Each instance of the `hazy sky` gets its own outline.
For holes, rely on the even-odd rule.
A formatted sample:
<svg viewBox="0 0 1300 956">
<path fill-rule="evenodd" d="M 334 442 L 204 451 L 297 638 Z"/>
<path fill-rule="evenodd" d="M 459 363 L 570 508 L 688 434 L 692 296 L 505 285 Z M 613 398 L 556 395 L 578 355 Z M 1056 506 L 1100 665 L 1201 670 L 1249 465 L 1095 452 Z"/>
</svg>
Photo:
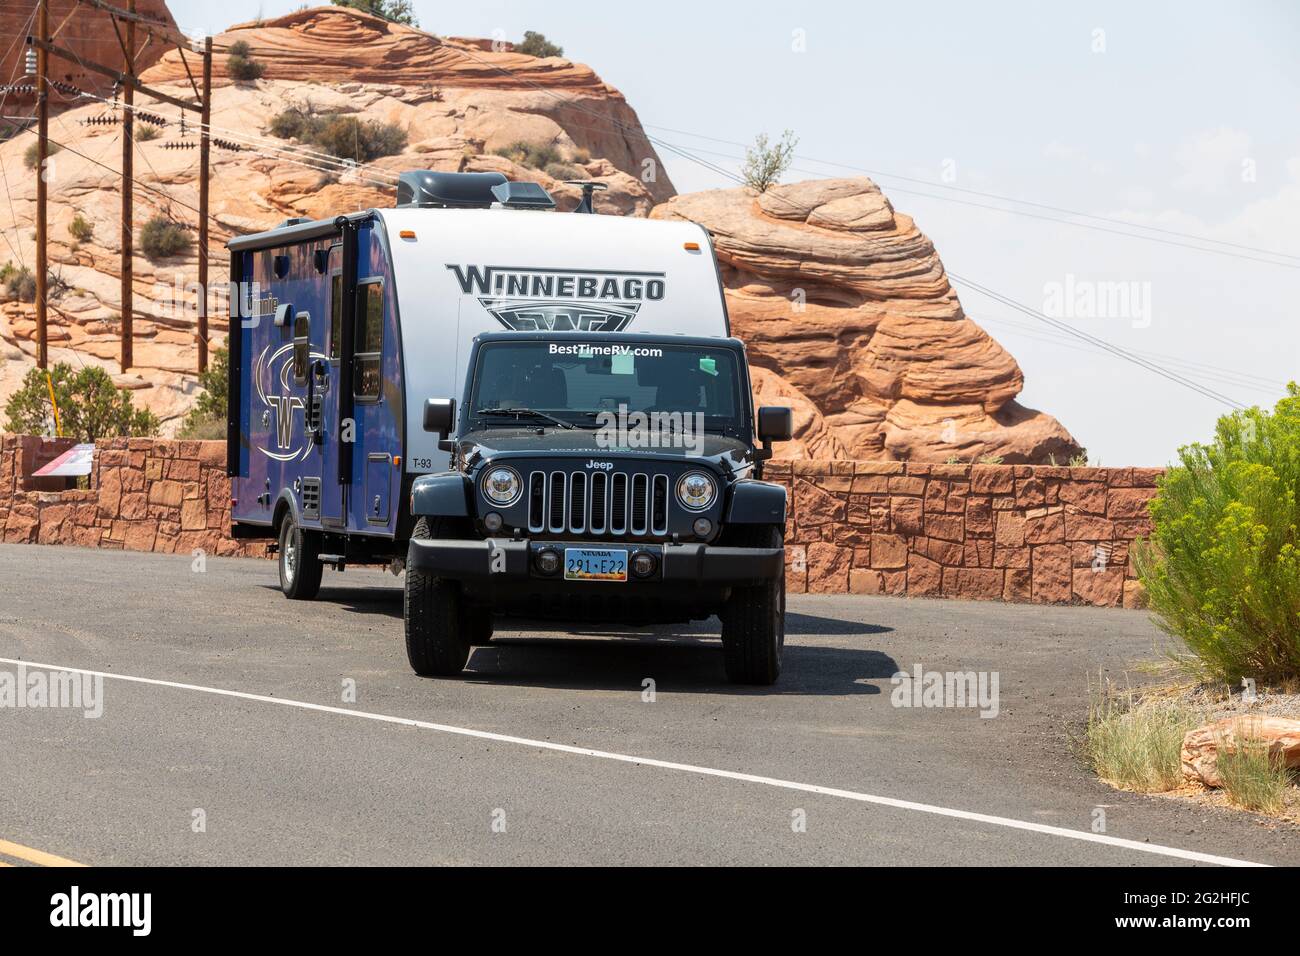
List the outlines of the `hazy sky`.
<svg viewBox="0 0 1300 956">
<path fill-rule="evenodd" d="M 1271 405 L 1297 373 L 1300 339 L 1300 4 L 1292 2 L 886 3 L 655 3 L 606 6 L 479 1 L 454 5 L 415 0 L 421 27 L 449 35 L 521 37 L 525 29 L 540 31 L 624 93 L 652 136 L 733 171 L 754 134 L 792 129 L 799 135 L 798 158 L 786 180 L 844 175 L 869 170 L 900 210 L 915 216 L 952 272 L 1158 363 L 1242 403 Z M 1223 406 L 958 285 L 965 309 L 1017 357 L 1026 376 L 1022 402 L 1056 415 L 1103 465 L 1168 463 L 1179 444 L 1208 436 Z M 231 22 L 286 13 L 301 3 L 251 0 L 170 0 L 180 26 L 215 32 Z M 660 147 L 659 152 L 680 192 L 734 185 L 723 176 Z M 1100 230 L 1133 228 L 1090 219 L 1099 229 L 1079 228 L 1077 218 L 1043 206 L 1157 227 L 1142 240 Z M 1219 240 L 1227 256 L 1182 247 L 1206 243 L 1192 237 Z M 990 194 L 1042 205 L 1013 204 Z"/>
</svg>

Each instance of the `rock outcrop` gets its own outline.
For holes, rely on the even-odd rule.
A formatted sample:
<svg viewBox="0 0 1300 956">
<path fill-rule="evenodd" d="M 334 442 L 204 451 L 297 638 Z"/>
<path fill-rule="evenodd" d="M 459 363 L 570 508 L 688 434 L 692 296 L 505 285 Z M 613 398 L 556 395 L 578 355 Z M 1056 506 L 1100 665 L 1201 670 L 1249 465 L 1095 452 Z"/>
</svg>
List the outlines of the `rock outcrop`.
<svg viewBox="0 0 1300 956">
<path fill-rule="evenodd" d="M 1016 361 L 964 314 L 931 242 L 865 178 L 777 186 L 760 197 L 741 189 L 677 196 L 632 107 L 588 67 L 559 57 L 529 57 L 492 40 L 437 37 L 348 8 L 328 6 L 235 27 L 215 36 L 213 116 L 210 335 L 219 342 L 225 334 L 226 240 L 294 216 L 323 217 L 343 210 L 392 205 L 396 172 L 407 169 L 494 170 L 543 184 L 567 210 L 580 196 L 560 179 L 594 178 L 609 187 L 596 198 L 602 213 L 690 218 L 709 228 L 715 239 L 734 330 L 749 344 L 757 398 L 794 407 L 798 439 L 779 448 L 781 456 L 938 460 L 998 455 L 1007 463 L 1063 461 L 1080 449 L 1057 421 L 1014 402 L 1023 383 Z M 105 90 L 78 73 L 67 80 L 90 92 L 51 123 L 51 139 L 62 148 L 50 159 L 50 262 L 62 291 L 51 300 L 51 361 L 101 365 L 118 373 L 121 111 L 102 99 Z M 136 246 L 134 273 L 135 368 L 115 379 L 163 419 L 170 434 L 192 402 L 196 387 L 196 254 L 151 261 Z M 193 228 L 197 222 L 197 132 L 192 118 L 142 99 L 141 106 L 166 122 L 155 137 L 137 139 L 135 225 L 160 215 Z M 349 172 L 270 133 L 274 116 L 286 110 L 397 123 L 408 135 L 403 151 Z M 35 178 L 22 159 L 34 138 L 28 132 L 0 145 L 0 161 L 9 190 L 0 209 L 0 231 L 9 242 L 0 260 L 30 265 L 34 260 Z M 34 306 L 11 301 L 0 304 L 0 403 L 34 363 Z M 179 97 L 194 96 L 180 52 L 154 42 L 143 82 Z M 496 153 L 518 142 L 548 146 L 561 162 L 538 170 Z M 265 72 L 254 82 L 233 79 L 226 50 L 241 39 Z M 172 24 L 162 0 L 140 0 L 140 9 Z M 70 22 L 83 35 L 96 9 L 83 4 Z M 94 230 L 75 238 L 68 229 L 78 215 Z M 68 8 L 65 0 L 51 6 L 55 26 Z M 110 51 L 86 49 L 111 62 Z"/>
<path fill-rule="evenodd" d="M 1290 769 L 1300 769 L 1300 720 L 1278 717 L 1253 715 L 1227 718 L 1185 733 L 1181 751 L 1181 771 L 1185 780 L 1213 788 L 1223 786 L 1218 766 L 1218 755 L 1234 752 L 1245 746 L 1265 747 L 1272 761 Z"/>
<path fill-rule="evenodd" d="M 827 426 L 848 457 L 939 461 L 997 455 L 1008 463 L 1046 463 L 1050 456 L 1063 463 L 1081 448 L 1055 419 L 1015 403 L 1024 381 L 1016 360 L 964 313 L 931 241 L 865 177 L 779 185 L 760 195 L 744 188 L 680 195 L 652 211 L 653 218 L 683 218 L 703 224 L 714 238 L 734 332 L 747 342 L 752 362 L 777 374 L 821 415 L 803 420 Z M 798 456 L 797 444 L 783 454 Z"/>
<path fill-rule="evenodd" d="M 229 269 L 225 241 L 296 216 L 320 217 L 342 210 L 392 205 L 396 172 L 407 169 L 498 170 L 514 179 L 538 181 L 555 195 L 561 210 L 577 204 L 580 194 L 543 170 L 523 166 L 493 151 L 520 141 L 550 145 L 579 178 L 597 179 L 609 187 L 596 198 L 601 212 L 643 216 L 675 191 L 626 99 L 587 67 L 558 57 L 538 58 L 494 48 L 491 41 L 442 39 L 344 7 L 321 7 L 230 29 L 213 38 L 218 50 L 243 39 L 266 71 L 257 82 L 235 82 L 227 73 L 227 55 L 214 57 L 213 134 L 226 145 L 212 149 L 210 334 L 218 341 L 225 337 L 223 293 Z M 50 160 L 49 222 L 51 271 L 68 287 L 50 307 L 51 362 L 101 365 L 118 374 L 120 295 L 120 111 L 99 99 L 83 99 L 51 123 L 51 139 L 62 147 Z M 197 257 L 194 252 L 154 262 L 141 255 L 138 245 L 133 263 L 135 304 L 135 368 L 115 379 L 163 419 L 169 434 L 193 402 L 197 356 L 195 337 Z M 149 103 L 148 111 L 168 121 L 155 138 L 137 141 L 134 221 L 138 227 L 158 213 L 192 228 L 197 225 L 197 133 L 192 113 L 182 126 L 177 108 Z M 269 134 L 271 118 L 289 108 L 396 123 L 408 133 L 403 153 L 379 159 L 356 173 L 322 171 L 320 159 L 285 150 L 291 143 Z M 24 133 L 0 145 L 0 162 L 11 191 L 0 205 L 0 230 L 7 239 L 0 261 L 34 263 L 35 178 L 22 159 L 35 137 Z M 0 303 L 0 404 L 13 391 L 35 359 L 35 321 L 31 303 Z M 142 82 L 178 97 L 194 96 L 179 54 L 173 49 L 142 74 Z M 75 239 L 68 228 L 78 214 L 94 228 L 91 236 Z M 118 121 L 101 125 L 84 122 L 102 116 Z"/>
</svg>

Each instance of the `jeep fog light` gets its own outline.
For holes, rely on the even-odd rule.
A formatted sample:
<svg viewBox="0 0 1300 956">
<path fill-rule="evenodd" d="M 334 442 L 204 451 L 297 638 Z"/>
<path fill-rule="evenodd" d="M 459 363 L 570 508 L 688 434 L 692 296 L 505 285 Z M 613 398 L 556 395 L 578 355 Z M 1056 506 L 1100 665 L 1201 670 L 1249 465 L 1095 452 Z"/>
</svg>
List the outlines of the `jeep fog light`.
<svg viewBox="0 0 1300 956">
<path fill-rule="evenodd" d="M 689 510 L 698 511 L 703 510 L 713 503 L 716 493 L 716 486 L 714 482 L 709 476 L 699 472 L 692 472 L 682 477 L 677 484 L 677 496 L 681 504 Z"/>
<path fill-rule="evenodd" d="M 654 555 L 648 552 L 636 552 L 632 557 L 631 562 L 631 569 L 633 574 L 639 578 L 646 578 L 654 574 L 657 566 L 657 562 Z"/>
<path fill-rule="evenodd" d="M 545 575 L 551 575 L 558 571 L 561 563 L 561 559 L 559 553 L 555 550 L 549 548 L 538 552 L 535 558 L 535 565 L 538 571 Z"/>
<path fill-rule="evenodd" d="M 485 528 L 490 532 L 494 533 L 500 530 L 503 525 L 503 518 L 498 512 L 489 512 L 484 516 L 483 523 Z"/>
<path fill-rule="evenodd" d="M 496 467 L 488 470 L 484 476 L 481 484 L 484 495 L 492 502 L 503 507 L 513 504 L 522 495 L 522 483 L 518 474 L 514 469 L 507 467 Z"/>
<path fill-rule="evenodd" d="M 707 538 L 713 529 L 712 522 L 706 518 L 699 518 L 694 521 L 693 525 L 693 529 L 696 536 L 702 538 Z"/>
</svg>

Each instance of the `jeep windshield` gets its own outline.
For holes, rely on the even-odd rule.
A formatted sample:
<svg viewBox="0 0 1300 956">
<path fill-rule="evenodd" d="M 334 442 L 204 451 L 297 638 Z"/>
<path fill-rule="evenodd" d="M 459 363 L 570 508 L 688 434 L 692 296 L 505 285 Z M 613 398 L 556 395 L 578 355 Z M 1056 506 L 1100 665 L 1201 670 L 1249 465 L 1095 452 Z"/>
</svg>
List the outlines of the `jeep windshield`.
<svg viewBox="0 0 1300 956">
<path fill-rule="evenodd" d="M 566 341 L 486 342 L 480 347 L 469 400 L 471 428 L 500 427 L 505 423 L 596 429 L 601 427 L 650 428 L 660 433 L 685 427 L 744 438 L 746 416 L 738 351 L 724 347 L 714 348 L 655 342 L 619 343 L 594 341 L 586 343 Z"/>
</svg>

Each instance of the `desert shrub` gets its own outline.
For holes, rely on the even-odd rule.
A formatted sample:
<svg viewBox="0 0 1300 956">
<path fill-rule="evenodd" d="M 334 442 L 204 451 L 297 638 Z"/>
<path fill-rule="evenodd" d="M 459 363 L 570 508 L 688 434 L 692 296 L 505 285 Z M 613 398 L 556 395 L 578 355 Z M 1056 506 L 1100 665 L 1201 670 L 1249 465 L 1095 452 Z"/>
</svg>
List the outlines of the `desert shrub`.
<svg viewBox="0 0 1300 956">
<path fill-rule="evenodd" d="M 21 302 L 30 303 L 35 301 L 36 289 L 35 277 L 31 269 L 25 266 L 17 268 L 8 263 L 0 276 L 4 281 L 3 289 L 5 298 L 11 300 L 15 299 Z"/>
<path fill-rule="evenodd" d="M 332 5 L 347 7 L 374 14 L 386 20 L 412 26 L 418 26 L 418 21 L 414 14 L 411 2 L 407 0 L 331 0 Z"/>
<path fill-rule="evenodd" d="M 798 141 L 790 130 L 786 130 L 778 143 L 769 145 L 767 134 L 759 134 L 755 139 L 753 146 L 746 148 L 746 156 L 741 172 L 746 185 L 761 193 L 777 183 L 792 162 L 794 149 Z"/>
<path fill-rule="evenodd" d="M 265 64 L 251 57 L 251 50 L 247 42 L 240 40 L 231 44 L 228 50 L 228 57 L 226 67 L 228 74 L 237 81 L 253 81 L 259 79 L 265 72 Z"/>
<path fill-rule="evenodd" d="M 187 253 L 191 249 L 193 242 L 190 231 L 185 227 L 161 215 L 154 215 L 141 229 L 139 234 L 140 248 L 151 261 Z"/>
<path fill-rule="evenodd" d="M 224 439 L 226 435 L 226 422 L 229 385 L 229 355 L 227 347 L 223 346 L 211 350 L 208 368 L 198 376 L 201 391 L 183 423 L 179 437 L 197 439 Z"/>
<path fill-rule="evenodd" d="M 40 159 L 39 152 L 39 142 L 34 142 L 24 151 L 23 158 L 24 164 L 26 168 L 34 170 L 39 164 Z M 48 139 L 45 154 L 47 158 L 61 151 L 62 147 Z"/>
<path fill-rule="evenodd" d="M 561 162 L 547 164 L 544 170 L 547 175 L 558 181 L 587 179 L 587 173 L 582 167 Z"/>
<path fill-rule="evenodd" d="M 85 242 L 92 238 L 94 231 L 93 225 L 88 221 L 81 214 L 77 214 L 68 226 L 68 231 L 71 236 L 79 242 Z"/>
<path fill-rule="evenodd" d="M 549 165 L 563 162 L 563 158 L 558 149 L 551 144 L 521 141 L 517 141 L 507 146 L 497 149 L 495 153 L 521 165 L 537 169 L 544 169 Z"/>
<path fill-rule="evenodd" d="M 536 57 L 563 56 L 563 48 L 547 40 L 543 33 L 532 31 L 525 31 L 523 40 L 513 45 L 513 51 Z"/>
<path fill-rule="evenodd" d="M 297 110 L 286 110 L 272 118 L 268 131 L 274 136 L 284 139 L 296 139 L 306 144 L 315 146 L 337 157 L 363 163 L 385 156 L 398 154 L 406 147 L 408 140 L 407 132 L 398 124 L 375 121 L 364 121 L 352 116 L 334 115 L 321 116 Z"/>
<path fill-rule="evenodd" d="M 1270 684 L 1300 677 L 1300 553 L 1297 549 L 1297 487 L 1300 483 L 1300 391 L 1293 382 L 1272 413 L 1255 407 L 1220 417 L 1212 443 L 1187 445 L 1179 451 L 1180 463 L 1168 470 L 1150 507 L 1155 532 L 1134 550 L 1136 567 L 1162 628 L 1181 639 L 1193 654 L 1181 661 L 1203 676 L 1236 684 L 1245 675 Z"/>
<path fill-rule="evenodd" d="M 113 437 L 141 437 L 157 435 L 160 424 L 159 420 L 150 410 L 134 408 L 131 393 L 115 386 L 110 375 L 102 368 L 91 366 L 75 370 L 65 363 L 58 363 L 48 370 L 58 405 L 62 435 L 86 442 Z M 6 430 L 24 434 L 55 434 L 55 425 L 45 370 L 31 368 L 19 388 L 5 404 Z"/>
<path fill-rule="evenodd" d="M 158 138 L 161 134 L 161 130 L 156 126 L 138 121 L 133 124 L 133 136 L 136 141 L 150 141 Z"/>
<path fill-rule="evenodd" d="M 1093 770 L 1101 780 L 1123 789 L 1141 792 L 1159 792 L 1173 789 L 1181 784 L 1181 748 L 1184 734 L 1201 723 L 1201 715 L 1191 708 L 1175 701 L 1152 700 L 1136 702 L 1131 695 L 1120 696 L 1107 688 L 1095 695 L 1090 706 L 1084 741 L 1084 753 Z"/>
</svg>

